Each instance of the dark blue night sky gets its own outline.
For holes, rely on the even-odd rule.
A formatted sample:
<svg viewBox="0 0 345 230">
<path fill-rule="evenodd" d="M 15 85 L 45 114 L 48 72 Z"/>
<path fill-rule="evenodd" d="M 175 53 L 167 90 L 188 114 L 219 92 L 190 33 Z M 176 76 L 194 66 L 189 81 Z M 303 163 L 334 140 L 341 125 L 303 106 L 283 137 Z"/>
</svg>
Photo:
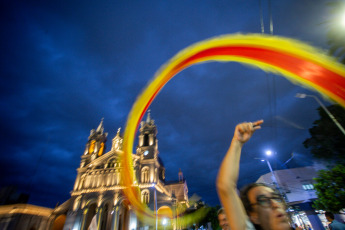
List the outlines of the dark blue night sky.
<svg viewBox="0 0 345 230">
<path fill-rule="evenodd" d="M 15 185 L 21 192 L 30 193 L 29 203 L 51 207 L 68 199 L 73 186 L 79 164 L 91 129 L 96 128 L 103 117 L 105 131 L 109 133 L 107 147 L 110 151 L 111 141 L 119 127 L 124 127 L 128 113 L 136 98 L 160 66 L 181 50 L 196 42 L 223 34 L 242 33 L 261 33 L 259 0 L 236 0 L 110 1 L 27 1 L 5 0 L 0 3 L 1 30 L 0 43 L 1 48 L 0 121 L 1 135 L 0 186 Z M 150 107 L 152 119 L 157 123 L 160 155 L 165 164 L 167 180 L 176 180 L 180 168 L 187 181 L 190 196 L 195 192 L 209 205 L 220 204 L 215 189 L 215 181 L 219 165 L 230 143 L 235 125 L 240 122 L 265 119 L 263 127 L 245 147 L 242 159 L 239 186 L 257 180 L 260 175 L 269 172 L 267 165 L 254 159 L 263 155 L 269 148 L 277 154 L 270 160 L 275 169 L 283 169 L 283 164 L 294 153 L 294 159 L 288 163 L 288 168 L 312 164 L 312 158 L 302 144 L 309 135 L 308 130 L 318 117 L 316 101 L 310 98 L 302 99 L 295 98 L 296 93 L 318 94 L 293 84 L 283 77 L 265 73 L 261 70 L 235 63 L 208 63 L 190 67 L 179 74 L 167 84 Z M 324 22 L 330 17 L 326 0 L 279 0 L 271 3 L 274 34 L 297 39 L 322 49 L 328 49 L 326 40 L 327 26 Z M 269 33 L 269 1 L 261 0 L 265 32 Z"/>
</svg>

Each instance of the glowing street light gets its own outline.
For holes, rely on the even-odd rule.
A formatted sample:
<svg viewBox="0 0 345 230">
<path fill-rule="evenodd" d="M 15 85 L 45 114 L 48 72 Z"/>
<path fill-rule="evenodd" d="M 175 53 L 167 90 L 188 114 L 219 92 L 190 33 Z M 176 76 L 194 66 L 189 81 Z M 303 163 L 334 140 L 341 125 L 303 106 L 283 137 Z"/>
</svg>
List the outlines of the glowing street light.
<svg viewBox="0 0 345 230">
<path fill-rule="evenodd" d="M 163 218 L 162 223 L 164 226 L 165 224 L 166 226 L 167 222 L 166 218 Z"/>
<path fill-rule="evenodd" d="M 345 135 L 345 130 L 341 125 L 336 119 L 324 105 L 315 95 L 310 95 L 298 93 L 296 95 L 297 98 L 303 98 L 310 97 L 314 98 L 325 111 L 327 114 L 337 126 L 344 135 Z"/>
<path fill-rule="evenodd" d="M 162 223 L 164 227 L 164 230 L 165 230 L 165 228 L 167 224 L 167 219 L 165 218 L 163 218 Z"/>
<path fill-rule="evenodd" d="M 272 151 L 270 150 L 268 150 L 265 152 L 267 156 L 271 156 L 272 155 Z"/>
</svg>

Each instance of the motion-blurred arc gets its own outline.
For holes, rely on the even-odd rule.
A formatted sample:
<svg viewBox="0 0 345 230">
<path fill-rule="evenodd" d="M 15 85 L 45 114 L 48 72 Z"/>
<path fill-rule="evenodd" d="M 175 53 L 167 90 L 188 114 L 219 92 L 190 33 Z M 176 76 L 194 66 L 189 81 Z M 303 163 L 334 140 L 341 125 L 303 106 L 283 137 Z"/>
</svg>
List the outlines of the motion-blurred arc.
<svg viewBox="0 0 345 230">
<path fill-rule="evenodd" d="M 135 102 L 128 117 L 127 123 L 124 136 L 123 151 L 124 173 L 122 173 L 122 178 L 126 187 L 125 193 L 131 203 L 134 207 L 138 214 L 146 218 L 155 218 L 154 213 L 140 202 L 139 188 L 133 185 L 132 152 L 135 133 L 142 118 L 147 109 L 164 85 L 179 72 L 188 67 L 194 64 L 210 61 L 219 61 L 223 62 L 234 61 L 251 65 L 273 73 L 278 73 L 296 83 L 317 91 L 326 97 L 336 102 L 345 108 L 345 68 L 334 59 L 326 55 L 321 51 L 314 48 L 308 45 L 295 40 L 275 36 L 259 35 L 226 35 L 197 43 L 183 50 L 170 60 L 158 70 L 155 76 Z"/>
</svg>

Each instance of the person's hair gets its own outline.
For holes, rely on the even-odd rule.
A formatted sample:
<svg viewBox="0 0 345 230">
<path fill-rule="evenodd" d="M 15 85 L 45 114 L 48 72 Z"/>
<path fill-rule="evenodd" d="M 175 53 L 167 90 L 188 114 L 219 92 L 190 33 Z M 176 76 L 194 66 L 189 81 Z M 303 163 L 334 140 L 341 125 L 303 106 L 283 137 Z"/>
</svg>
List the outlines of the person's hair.
<svg viewBox="0 0 345 230">
<path fill-rule="evenodd" d="M 332 213 L 328 211 L 325 212 L 325 216 L 326 216 L 332 219 L 333 221 L 334 217 L 333 213 Z"/>
<path fill-rule="evenodd" d="M 257 187 L 262 186 L 270 188 L 274 191 L 276 191 L 275 189 L 268 185 L 263 183 L 252 183 L 247 185 L 240 190 L 240 198 L 243 204 L 247 214 L 249 217 L 249 213 L 253 211 L 252 206 L 249 200 L 248 195 L 249 191 L 253 188 Z"/>
<path fill-rule="evenodd" d="M 225 214 L 225 212 L 224 208 L 220 208 L 217 212 L 217 216 L 221 214 Z"/>
</svg>

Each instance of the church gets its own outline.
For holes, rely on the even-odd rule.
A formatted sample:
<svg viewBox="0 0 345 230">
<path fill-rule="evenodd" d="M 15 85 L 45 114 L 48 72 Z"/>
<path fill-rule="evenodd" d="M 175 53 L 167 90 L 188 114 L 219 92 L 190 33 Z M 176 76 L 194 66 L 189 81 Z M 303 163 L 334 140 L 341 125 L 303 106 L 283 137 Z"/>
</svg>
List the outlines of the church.
<svg viewBox="0 0 345 230">
<path fill-rule="evenodd" d="M 55 218 L 65 216 L 64 230 L 111 229 L 140 229 L 144 230 L 149 229 L 163 228 L 168 229 L 180 229 L 184 228 L 178 217 L 182 211 L 189 208 L 188 193 L 188 189 L 187 184 L 180 169 L 178 176 L 178 181 L 170 182 L 166 181 L 164 165 L 159 156 L 157 133 L 157 128 L 149 112 L 145 121 L 141 121 L 138 138 L 138 144 L 135 155 L 133 153 L 133 167 L 135 176 L 134 185 L 139 187 L 141 194 L 141 201 L 146 204 L 149 208 L 161 217 L 156 222 L 154 226 L 144 222 L 137 217 L 131 205 L 128 201 L 123 192 L 124 188 L 121 178 L 122 168 L 120 158 L 123 153 L 122 148 L 123 137 L 121 137 L 120 128 L 112 141 L 111 150 L 105 153 L 107 137 L 108 134 L 104 132 L 103 119 L 96 130 L 92 129 L 85 148 L 81 157 L 80 166 L 77 170 L 77 175 L 73 189 L 71 192 L 71 198 L 55 209 L 52 214 Z"/>
</svg>

